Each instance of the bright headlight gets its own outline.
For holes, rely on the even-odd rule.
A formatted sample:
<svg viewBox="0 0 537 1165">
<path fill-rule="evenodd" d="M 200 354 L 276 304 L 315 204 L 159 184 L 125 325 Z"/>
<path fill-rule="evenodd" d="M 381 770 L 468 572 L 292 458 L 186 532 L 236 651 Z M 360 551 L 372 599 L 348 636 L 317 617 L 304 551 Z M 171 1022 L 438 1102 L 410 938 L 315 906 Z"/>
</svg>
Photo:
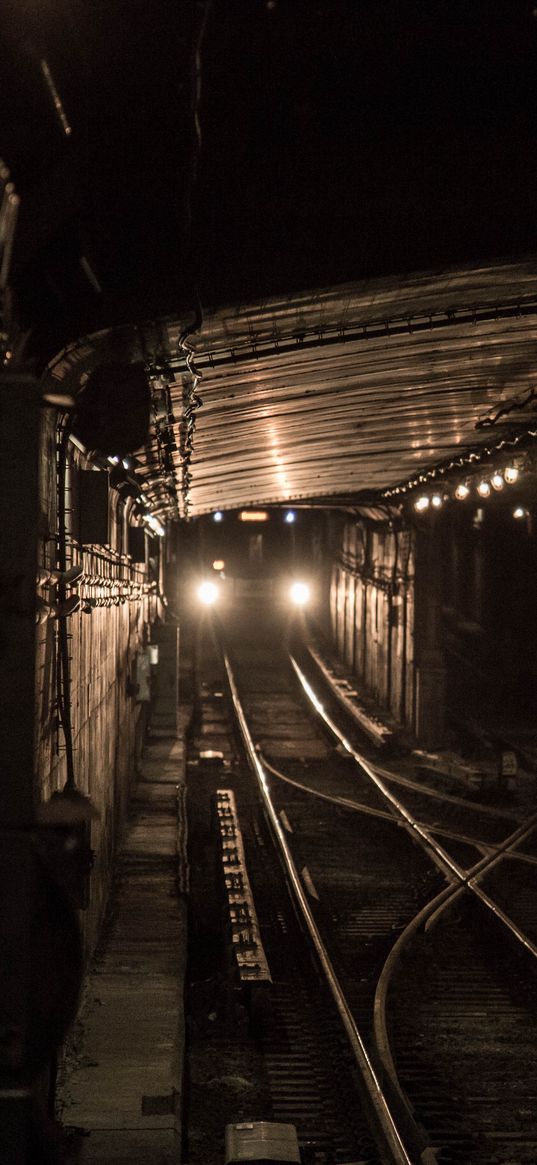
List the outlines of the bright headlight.
<svg viewBox="0 0 537 1165">
<path fill-rule="evenodd" d="M 310 589 L 308 585 L 299 581 L 295 581 L 291 586 L 289 593 L 292 602 L 298 606 L 304 606 L 309 601 L 310 595 Z"/>
<path fill-rule="evenodd" d="M 199 601 L 204 605 L 209 606 L 213 605 L 216 601 L 218 597 L 218 588 L 216 584 L 210 581 L 203 581 L 198 587 L 197 592 Z"/>
</svg>

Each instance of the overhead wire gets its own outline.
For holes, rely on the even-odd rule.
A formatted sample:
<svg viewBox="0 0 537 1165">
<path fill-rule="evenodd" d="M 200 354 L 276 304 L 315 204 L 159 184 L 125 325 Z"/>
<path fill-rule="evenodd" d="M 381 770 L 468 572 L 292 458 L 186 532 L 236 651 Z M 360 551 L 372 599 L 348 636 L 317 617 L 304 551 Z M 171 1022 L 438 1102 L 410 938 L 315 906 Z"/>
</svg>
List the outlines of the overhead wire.
<svg viewBox="0 0 537 1165">
<path fill-rule="evenodd" d="M 192 480 L 191 466 L 194 450 L 194 441 L 196 426 L 196 413 L 203 403 L 197 390 L 202 378 L 202 373 L 194 362 L 194 349 L 188 339 L 202 328 L 203 316 L 199 294 L 196 288 L 194 316 L 192 323 L 179 335 L 177 347 L 185 362 L 189 379 L 183 383 L 182 414 L 180 430 L 181 489 L 183 516 L 188 519 L 190 508 L 190 488 Z M 197 7 L 201 14 L 194 46 L 191 74 L 191 106 L 194 137 L 190 176 L 185 203 L 185 221 L 188 244 L 192 251 L 193 193 L 197 182 L 202 143 L 202 136 L 200 115 L 202 88 L 202 48 L 212 1 L 208 0 L 204 3 L 198 0 Z"/>
</svg>

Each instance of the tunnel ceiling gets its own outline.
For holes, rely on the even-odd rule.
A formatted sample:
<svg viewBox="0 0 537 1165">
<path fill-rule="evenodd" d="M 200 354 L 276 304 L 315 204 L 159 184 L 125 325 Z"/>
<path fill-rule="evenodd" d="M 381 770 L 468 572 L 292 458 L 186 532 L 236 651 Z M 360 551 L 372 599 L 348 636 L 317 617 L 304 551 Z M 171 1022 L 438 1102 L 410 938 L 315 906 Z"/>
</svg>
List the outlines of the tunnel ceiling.
<svg viewBox="0 0 537 1165">
<path fill-rule="evenodd" d="M 8 0 L 0 60 L 6 98 L 0 111 L 0 150 L 22 199 L 12 268 L 15 301 L 35 364 L 75 393 L 99 359 L 144 360 L 153 384 L 153 419 L 149 444 L 137 453 L 134 469 L 154 510 L 169 516 L 251 504 L 370 499 L 474 445 L 486 448 L 531 426 L 525 406 L 517 420 L 511 398 L 533 386 L 535 261 L 490 259 L 537 252 L 536 9 L 528 0 L 477 0 L 473 3 L 355 0 L 124 0 L 57 0 L 37 5 Z M 476 429 L 489 410 L 496 424 Z"/>
<path fill-rule="evenodd" d="M 172 459 L 183 512 L 197 515 L 214 509 L 305 500 L 349 498 L 378 499 L 378 494 L 426 469 L 478 448 L 484 454 L 515 434 L 517 442 L 536 420 L 531 415 L 537 333 L 537 259 L 520 262 L 368 282 L 220 310 L 208 315 L 197 332 L 184 336 L 188 324 L 169 322 L 161 329 L 158 349 L 154 334 L 145 337 L 157 363 L 167 367 L 176 446 Z"/>
<path fill-rule="evenodd" d="M 70 346 L 50 365 L 47 384 L 75 395 L 92 367 L 110 358 L 145 362 L 152 389 L 152 420 L 148 443 L 136 453 L 133 470 L 153 510 L 164 518 L 202 515 L 213 510 L 273 504 L 373 504 L 390 499 L 397 486 L 418 485 L 419 475 L 439 468 L 459 477 L 491 460 L 498 464 L 533 441 L 537 433 L 537 257 L 522 261 L 376 280 L 219 309 L 197 320 L 191 317 L 102 332 Z"/>
</svg>

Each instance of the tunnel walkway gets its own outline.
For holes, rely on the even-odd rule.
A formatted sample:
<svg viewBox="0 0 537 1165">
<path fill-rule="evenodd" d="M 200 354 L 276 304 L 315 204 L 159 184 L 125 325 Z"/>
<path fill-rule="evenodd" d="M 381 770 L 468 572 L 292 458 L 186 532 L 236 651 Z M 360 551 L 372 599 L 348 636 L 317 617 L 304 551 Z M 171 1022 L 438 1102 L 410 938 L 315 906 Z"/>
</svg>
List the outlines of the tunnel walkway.
<svg viewBox="0 0 537 1165">
<path fill-rule="evenodd" d="M 86 1165 L 173 1165 L 180 1159 L 180 1125 L 183 1046 L 183 987 L 186 945 L 186 903 L 180 892 L 181 878 L 179 803 L 184 785 L 184 745 L 176 724 L 175 684 L 168 682 L 176 629 L 163 627 L 161 633 L 156 702 L 127 826 L 120 850 L 104 932 L 89 973 L 60 1092 L 60 1117 L 66 1130 L 75 1128 L 76 1160 Z"/>
</svg>

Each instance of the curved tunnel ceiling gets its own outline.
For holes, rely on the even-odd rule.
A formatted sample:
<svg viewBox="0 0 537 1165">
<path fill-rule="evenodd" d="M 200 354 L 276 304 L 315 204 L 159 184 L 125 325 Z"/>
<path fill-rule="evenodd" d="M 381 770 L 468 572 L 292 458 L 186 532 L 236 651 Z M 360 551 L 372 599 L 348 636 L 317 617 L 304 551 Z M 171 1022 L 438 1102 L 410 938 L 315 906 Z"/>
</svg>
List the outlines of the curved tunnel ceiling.
<svg viewBox="0 0 537 1165">
<path fill-rule="evenodd" d="M 495 448 L 507 429 L 522 436 L 531 428 L 532 414 L 516 405 L 535 381 L 537 329 L 537 258 L 522 261 L 373 281 L 207 312 L 199 330 L 188 333 L 189 322 L 172 320 L 121 333 L 120 344 L 136 359 L 142 351 L 152 370 L 155 394 L 165 390 L 168 402 L 168 467 L 162 467 L 162 430 L 156 425 L 150 443 L 137 459 L 140 475 L 152 471 L 152 502 L 156 510 L 171 516 L 173 489 L 178 493 L 180 515 L 197 516 L 212 510 L 266 504 L 338 500 L 375 501 L 383 491 L 471 448 Z M 88 342 L 57 361 L 53 377 L 61 379 L 88 360 Z M 109 332 L 92 345 L 94 360 L 102 343 L 108 350 L 115 337 Z M 480 420 L 494 417 L 506 404 L 509 410 L 492 425 L 475 429 Z"/>
</svg>

